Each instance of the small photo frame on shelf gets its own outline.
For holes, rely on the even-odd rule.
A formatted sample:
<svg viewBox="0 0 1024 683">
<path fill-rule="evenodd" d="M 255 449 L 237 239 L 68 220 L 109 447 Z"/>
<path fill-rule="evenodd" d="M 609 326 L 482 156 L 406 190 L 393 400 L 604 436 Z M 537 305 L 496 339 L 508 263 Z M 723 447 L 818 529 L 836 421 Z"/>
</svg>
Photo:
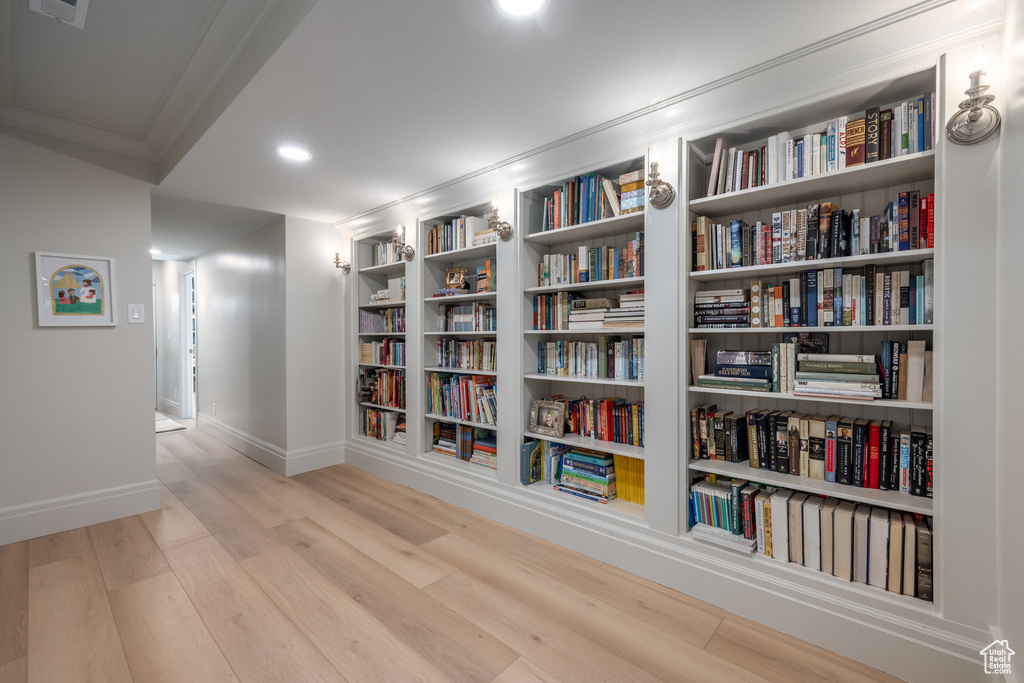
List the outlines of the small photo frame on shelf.
<svg viewBox="0 0 1024 683">
<path fill-rule="evenodd" d="M 467 288 L 466 280 L 467 268 L 463 267 L 451 267 L 446 270 L 444 283 L 444 287 L 450 289 L 462 289 Z"/>
<path fill-rule="evenodd" d="M 560 402 L 539 400 L 533 400 L 529 428 L 530 432 L 560 439 L 564 434 L 564 418 L 565 404 Z"/>
<path fill-rule="evenodd" d="M 116 307 L 114 297 L 114 259 L 110 257 L 78 255 L 36 251 L 35 257 L 38 316 L 38 325 L 43 326 L 117 326 Z"/>
</svg>

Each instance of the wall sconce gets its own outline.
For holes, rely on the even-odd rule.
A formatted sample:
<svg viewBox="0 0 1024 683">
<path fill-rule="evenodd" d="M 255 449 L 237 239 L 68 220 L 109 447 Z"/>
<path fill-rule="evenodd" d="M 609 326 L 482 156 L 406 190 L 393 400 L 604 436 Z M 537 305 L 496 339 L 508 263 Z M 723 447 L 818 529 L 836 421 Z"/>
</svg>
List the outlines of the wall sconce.
<svg viewBox="0 0 1024 683">
<path fill-rule="evenodd" d="M 974 144 L 983 141 L 997 131 L 1001 122 L 1000 113 L 990 104 L 996 97 L 986 94 L 990 86 L 981 83 L 982 78 L 987 72 L 983 70 L 976 70 L 970 74 L 970 87 L 964 93 L 969 97 L 959 103 L 959 110 L 951 116 L 946 126 L 946 136 L 951 142 L 962 145 Z"/>
<path fill-rule="evenodd" d="M 509 241 L 513 235 L 513 228 L 509 222 L 500 220 L 498 216 L 498 209 L 492 197 L 491 213 L 488 219 L 488 227 L 496 233 L 497 237 L 503 241 Z"/>
<path fill-rule="evenodd" d="M 654 208 L 663 209 L 669 206 L 675 198 L 675 191 L 672 185 L 666 181 L 660 179 L 658 169 L 658 162 L 651 162 L 649 177 L 646 184 L 650 189 L 649 194 L 649 202 Z"/>
<path fill-rule="evenodd" d="M 412 261 L 415 255 L 415 251 L 414 247 L 405 243 L 405 227 L 400 225 L 396 230 L 396 235 L 393 241 L 397 244 L 397 253 L 407 261 Z"/>
<path fill-rule="evenodd" d="M 336 252 L 334 259 L 334 264 L 337 268 L 342 270 L 344 274 L 348 274 L 351 269 L 351 265 L 349 261 L 340 261 L 340 252 Z"/>
</svg>

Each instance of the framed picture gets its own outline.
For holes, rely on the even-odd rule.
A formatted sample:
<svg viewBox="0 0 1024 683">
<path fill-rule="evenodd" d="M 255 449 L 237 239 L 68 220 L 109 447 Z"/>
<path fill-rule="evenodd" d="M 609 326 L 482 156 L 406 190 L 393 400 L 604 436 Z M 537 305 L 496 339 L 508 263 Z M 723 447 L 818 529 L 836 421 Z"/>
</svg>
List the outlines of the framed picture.
<svg viewBox="0 0 1024 683">
<path fill-rule="evenodd" d="M 110 257 L 90 256 L 44 252 L 35 252 L 36 278 L 38 306 L 38 322 L 40 326 L 116 326 L 116 307 L 114 295 L 114 259 Z"/>
<path fill-rule="evenodd" d="M 565 404 L 560 402 L 538 400 L 534 400 L 532 406 L 529 431 L 547 436 L 559 438 L 564 435 L 564 418 Z"/>
<path fill-rule="evenodd" d="M 465 281 L 467 272 L 467 268 L 463 267 L 451 267 L 446 270 L 444 288 L 456 289 L 468 287 Z"/>
</svg>

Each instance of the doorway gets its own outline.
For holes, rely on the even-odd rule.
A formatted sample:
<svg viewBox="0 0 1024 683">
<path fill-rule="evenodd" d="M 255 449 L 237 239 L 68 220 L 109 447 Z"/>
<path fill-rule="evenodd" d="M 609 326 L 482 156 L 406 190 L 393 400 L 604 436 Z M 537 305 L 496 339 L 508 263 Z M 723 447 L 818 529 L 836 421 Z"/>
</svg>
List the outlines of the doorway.
<svg viewBox="0 0 1024 683">
<path fill-rule="evenodd" d="M 190 419 L 195 417 L 197 401 L 197 373 L 196 350 L 197 329 L 196 318 L 196 276 L 194 263 L 179 271 L 179 280 L 182 344 L 181 383 L 182 389 L 181 418 Z"/>
</svg>

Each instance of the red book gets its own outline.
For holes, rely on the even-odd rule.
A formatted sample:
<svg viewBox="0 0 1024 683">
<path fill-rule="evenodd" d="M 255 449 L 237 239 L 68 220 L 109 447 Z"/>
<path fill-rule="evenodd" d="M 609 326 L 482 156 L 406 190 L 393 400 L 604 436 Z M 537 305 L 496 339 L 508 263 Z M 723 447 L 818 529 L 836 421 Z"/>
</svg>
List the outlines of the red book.
<svg viewBox="0 0 1024 683">
<path fill-rule="evenodd" d="M 930 193 L 927 198 L 929 207 L 928 224 L 927 233 L 928 235 L 927 248 L 934 248 L 934 238 L 935 204 L 934 193 Z"/>
<path fill-rule="evenodd" d="M 866 475 L 863 480 L 867 488 L 878 489 L 879 487 L 880 465 L 879 461 L 880 453 L 880 433 L 881 421 L 874 420 L 869 423 L 868 446 L 868 457 L 865 459 Z"/>
<path fill-rule="evenodd" d="M 928 218 L 930 206 L 928 196 L 922 196 L 920 199 L 919 244 L 919 248 L 927 248 L 928 244 Z"/>
</svg>

